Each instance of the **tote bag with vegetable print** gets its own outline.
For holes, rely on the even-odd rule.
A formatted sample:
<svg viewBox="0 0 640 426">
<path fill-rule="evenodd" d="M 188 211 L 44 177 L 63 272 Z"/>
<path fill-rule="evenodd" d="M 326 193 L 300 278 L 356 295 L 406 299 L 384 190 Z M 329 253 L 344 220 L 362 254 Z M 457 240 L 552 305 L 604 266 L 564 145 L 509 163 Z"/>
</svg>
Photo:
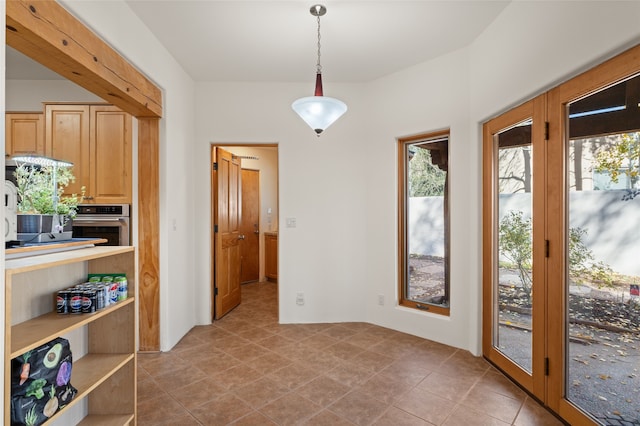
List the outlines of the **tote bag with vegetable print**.
<svg viewBox="0 0 640 426">
<path fill-rule="evenodd" d="M 72 400 L 78 391 L 70 384 L 72 364 L 72 357 L 68 340 L 61 338 L 57 338 L 41 346 L 12 359 L 11 372 L 11 426 L 37 426 L 42 424 Z"/>
</svg>

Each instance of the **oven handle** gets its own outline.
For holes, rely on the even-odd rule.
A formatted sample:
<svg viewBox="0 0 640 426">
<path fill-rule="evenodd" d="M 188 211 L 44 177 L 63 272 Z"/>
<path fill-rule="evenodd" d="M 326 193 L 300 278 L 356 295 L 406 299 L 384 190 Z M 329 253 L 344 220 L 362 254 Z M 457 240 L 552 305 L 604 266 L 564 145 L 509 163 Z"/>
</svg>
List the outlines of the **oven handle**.
<svg viewBox="0 0 640 426">
<path fill-rule="evenodd" d="M 126 218 L 119 218 L 115 219 L 111 218 L 97 219 L 78 219 L 77 217 L 73 219 L 73 225 L 81 225 L 90 226 L 94 224 L 116 223 L 120 222 L 124 225 L 126 225 Z"/>
</svg>

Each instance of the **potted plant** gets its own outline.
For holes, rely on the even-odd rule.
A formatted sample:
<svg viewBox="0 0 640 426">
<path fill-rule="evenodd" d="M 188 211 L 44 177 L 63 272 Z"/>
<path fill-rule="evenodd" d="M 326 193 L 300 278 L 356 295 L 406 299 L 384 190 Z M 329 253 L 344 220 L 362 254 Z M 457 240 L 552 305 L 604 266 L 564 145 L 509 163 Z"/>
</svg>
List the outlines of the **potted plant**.
<svg viewBox="0 0 640 426">
<path fill-rule="evenodd" d="M 75 178 L 71 169 L 66 166 L 59 166 L 57 161 L 45 162 L 41 160 L 37 163 L 27 162 L 19 164 L 15 172 L 18 200 L 17 206 L 18 216 L 18 239 L 25 242 L 44 242 L 66 240 L 72 239 L 72 219 L 76 216 L 78 203 L 82 201 L 84 194 L 84 186 L 82 195 L 63 196 L 64 190 Z M 37 164 L 45 164 L 38 167 Z"/>
</svg>

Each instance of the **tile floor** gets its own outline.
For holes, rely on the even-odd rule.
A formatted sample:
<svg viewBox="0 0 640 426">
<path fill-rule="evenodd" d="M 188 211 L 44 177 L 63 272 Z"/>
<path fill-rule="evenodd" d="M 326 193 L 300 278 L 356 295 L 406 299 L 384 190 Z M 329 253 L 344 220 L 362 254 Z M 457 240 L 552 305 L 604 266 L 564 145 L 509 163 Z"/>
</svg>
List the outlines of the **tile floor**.
<svg viewBox="0 0 640 426">
<path fill-rule="evenodd" d="M 138 355 L 138 425 L 315 425 L 339 426 L 344 425 L 562 425 L 559 421 L 481 358 L 474 357 L 468 352 L 367 323 L 310 324 L 282 325 L 277 323 L 276 283 L 258 283 L 243 285 L 243 303 L 224 318 L 211 325 L 195 327 L 168 353 Z"/>
</svg>

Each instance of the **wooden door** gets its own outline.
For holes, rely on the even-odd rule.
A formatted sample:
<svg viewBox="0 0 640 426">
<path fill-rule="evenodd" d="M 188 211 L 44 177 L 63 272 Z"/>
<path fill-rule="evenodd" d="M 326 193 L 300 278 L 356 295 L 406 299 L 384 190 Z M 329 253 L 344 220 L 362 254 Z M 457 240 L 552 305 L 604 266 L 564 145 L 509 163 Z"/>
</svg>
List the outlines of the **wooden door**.
<svg viewBox="0 0 640 426">
<path fill-rule="evenodd" d="M 230 153 L 220 148 L 214 148 L 213 184 L 214 238 L 214 287 L 213 291 L 214 301 L 214 319 L 219 319 L 241 303 L 240 274 L 240 240 L 243 236 L 240 231 L 241 205 L 241 160 Z"/>
<path fill-rule="evenodd" d="M 546 96 L 542 95 L 484 124 L 484 147 L 483 260 L 483 354 L 527 390 L 540 399 L 544 398 L 545 385 L 544 320 L 545 277 L 544 192 L 545 109 Z"/>
<path fill-rule="evenodd" d="M 72 168 L 75 178 L 75 182 L 70 182 L 65 191 L 66 194 L 81 194 L 83 185 L 88 189 L 89 183 L 89 161 L 90 157 L 89 148 L 90 117 L 88 105 L 45 105 L 45 152 L 47 156 L 59 160 L 69 161 L 74 164 Z"/>
<path fill-rule="evenodd" d="M 242 203 L 240 234 L 246 237 L 240 240 L 241 264 L 241 282 L 244 283 L 258 281 L 260 270 L 259 254 L 260 240 L 260 191 L 259 187 L 260 177 L 260 172 L 256 170 L 242 169 Z"/>
<path fill-rule="evenodd" d="M 114 106 L 106 105 L 91 105 L 90 110 L 91 119 L 90 144 L 90 185 L 87 189 L 88 201 L 96 203 L 131 203 L 132 173 L 132 139 L 131 116 Z"/>
<path fill-rule="evenodd" d="M 42 113 L 7 113 L 5 117 L 5 134 L 6 138 L 5 143 L 6 155 L 9 157 L 17 155 L 33 154 L 40 155 L 44 155 L 44 122 Z"/>
</svg>

